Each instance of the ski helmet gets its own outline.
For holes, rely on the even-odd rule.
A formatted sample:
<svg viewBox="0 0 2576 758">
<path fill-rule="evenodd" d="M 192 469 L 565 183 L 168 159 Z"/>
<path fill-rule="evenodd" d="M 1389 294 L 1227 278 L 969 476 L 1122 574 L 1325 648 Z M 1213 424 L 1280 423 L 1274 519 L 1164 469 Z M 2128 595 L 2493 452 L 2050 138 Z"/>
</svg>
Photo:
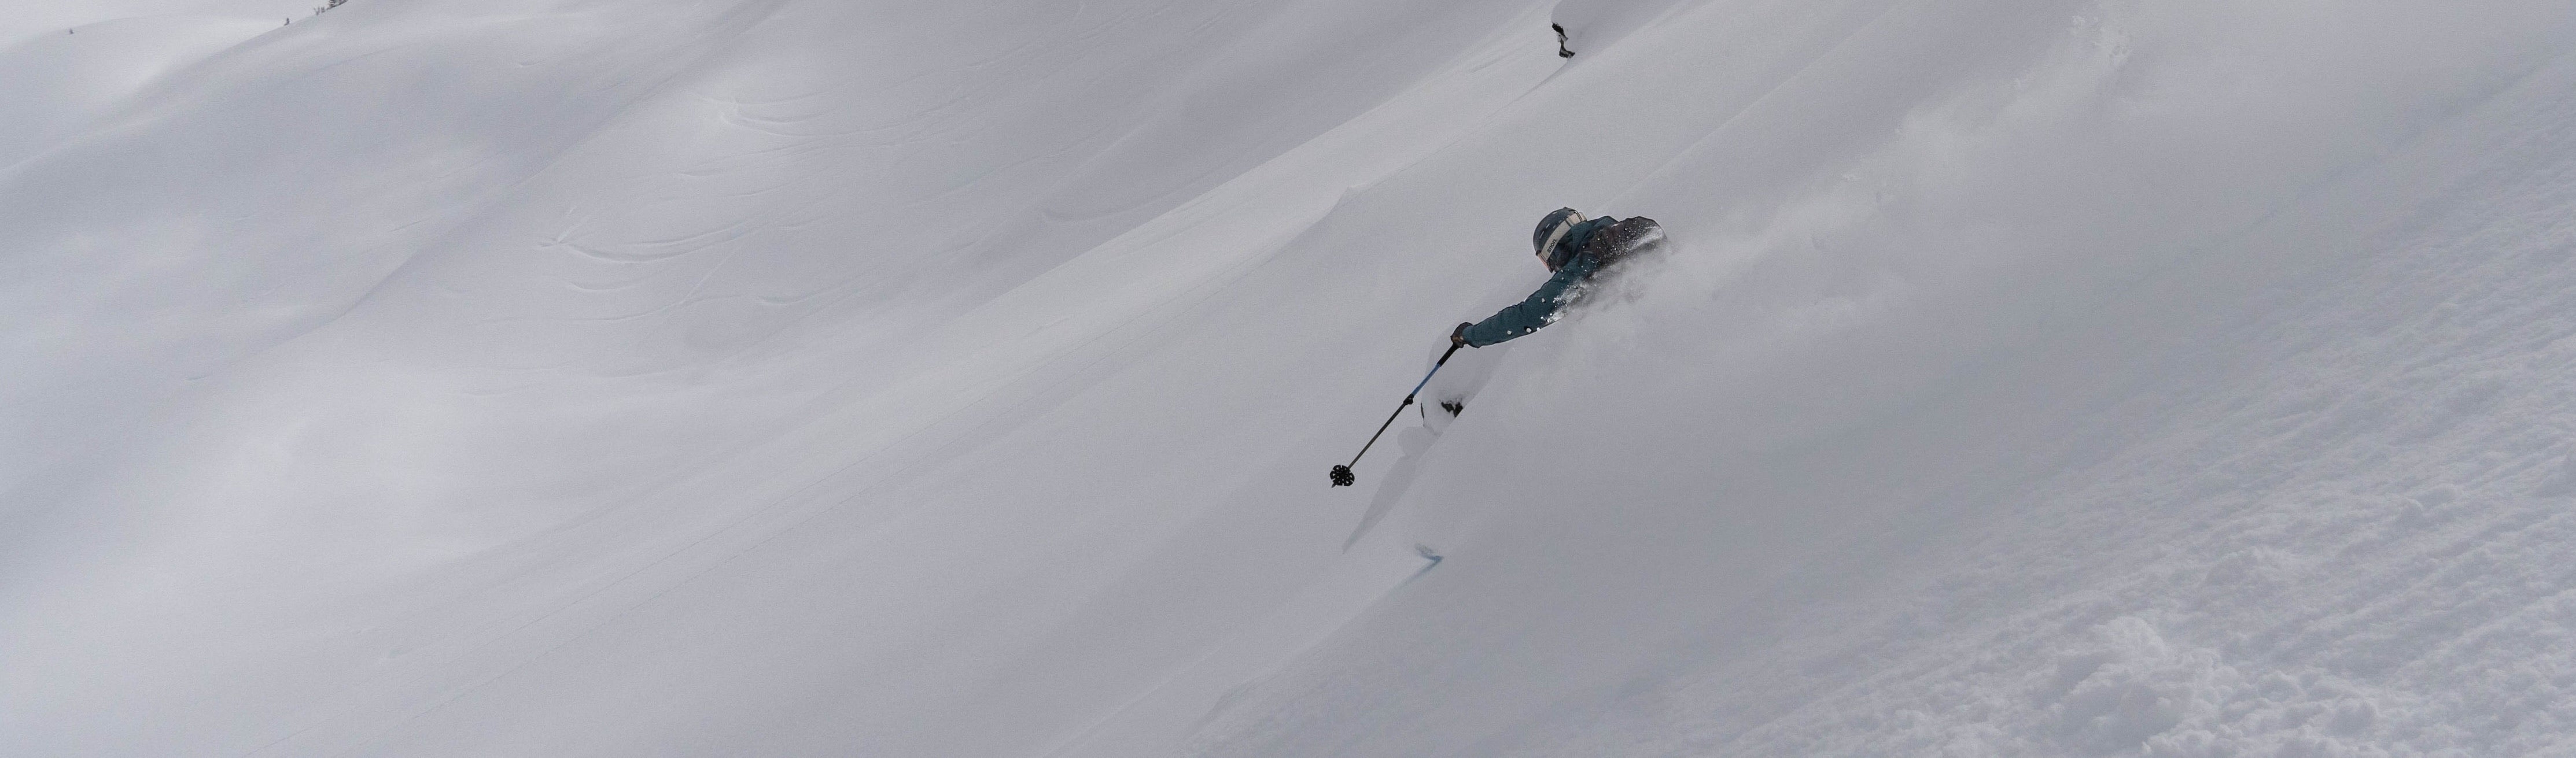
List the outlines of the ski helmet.
<svg viewBox="0 0 2576 758">
<path fill-rule="evenodd" d="M 1553 250 L 1573 226 L 1586 220 L 1583 215 L 1571 208 L 1561 208 L 1546 215 L 1538 224 L 1533 233 L 1534 252 L 1552 265 L 1559 264 Z"/>
</svg>

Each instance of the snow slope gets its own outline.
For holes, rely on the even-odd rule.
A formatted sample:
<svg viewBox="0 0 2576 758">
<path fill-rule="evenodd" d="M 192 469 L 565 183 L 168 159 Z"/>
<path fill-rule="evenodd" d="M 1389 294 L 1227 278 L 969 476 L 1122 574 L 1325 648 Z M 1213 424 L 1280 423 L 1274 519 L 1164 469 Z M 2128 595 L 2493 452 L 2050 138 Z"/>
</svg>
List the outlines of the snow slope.
<svg viewBox="0 0 2576 758">
<path fill-rule="evenodd" d="M 2576 339 L 2576 7 L 2509 0 L 2477 4 L 1807 0 L 873 4 L 808 0 L 362 0 L 231 44 L 212 31 L 28 38 L 0 53 L 16 153 L 0 162 L 0 749 L 7 755 L 2507 755 L 2564 752 L 2576 737 L 2575 515 Z M 1555 206 L 1661 219 L 1678 244 L 1596 309 L 1511 346 L 1455 424 L 1391 432 L 1348 490 L 1322 485 L 1418 375 L 1441 334 L 1534 286 L 1526 226 Z M 1549 21 L 1568 26 L 1578 57 L 1557 59 Z"/>
</svg>

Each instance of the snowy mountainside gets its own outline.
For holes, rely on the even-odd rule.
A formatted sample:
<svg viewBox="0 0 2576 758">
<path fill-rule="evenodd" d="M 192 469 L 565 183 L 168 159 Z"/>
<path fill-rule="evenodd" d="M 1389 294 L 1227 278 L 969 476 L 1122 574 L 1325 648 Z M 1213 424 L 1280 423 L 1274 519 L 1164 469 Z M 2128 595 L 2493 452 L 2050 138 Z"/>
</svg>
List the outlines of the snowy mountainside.
<svg viewBox="0 0 2576 758">
<path fill-rule="evenodd" d="M 0 163 L 0 583 L 0 753 L 39 755 L 2515 755 L 2566 749 L 2572 458 L 2568 434 L 2576 163 L 2576 10 L 2557 4 L 1734 1 L 873 4 L 800 0 L 358 0 L 281 28 L 99 18 L 102 33 L 22 38 L 0 53 L 0 116 L 28 126 Z M 1413 381 L 1446 330 L 1534 286 L 1527 225 L 1556 206 L 1660 219 L 1677 243 L 1576 318 L 1479 358 L 1469 410 L 1435 430 L 1405 416 L 1347 490 L 1323 483 Z"/>
</svg>

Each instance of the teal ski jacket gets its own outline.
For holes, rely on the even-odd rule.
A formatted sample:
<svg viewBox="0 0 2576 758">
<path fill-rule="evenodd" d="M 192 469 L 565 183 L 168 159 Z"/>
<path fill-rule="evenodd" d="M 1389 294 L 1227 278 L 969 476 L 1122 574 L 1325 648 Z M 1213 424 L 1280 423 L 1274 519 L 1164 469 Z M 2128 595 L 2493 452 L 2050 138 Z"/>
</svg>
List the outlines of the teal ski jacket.
<svg viewBox="0 0 2576 758">
<path fill-rule="evenodd" d="M 1602 268 L 1602 261 L 1584 252 L 1586 243 L 1594 233 L 1616 222 L 1616 218 L 1602 217 L 1581 222 L 1570 229 L 1551 252 L 1551 262 L 1562 261 L 1551 278 L 1521 302 L 1505 307 L 1490 317 L 1468 327 L 1462 336 L 1469 346 L 1482 347 L 1503 342 L 1535 332 L 1561 318 L 1563 310 L 1579 296 L 1581 286 Z"/>
</svg>

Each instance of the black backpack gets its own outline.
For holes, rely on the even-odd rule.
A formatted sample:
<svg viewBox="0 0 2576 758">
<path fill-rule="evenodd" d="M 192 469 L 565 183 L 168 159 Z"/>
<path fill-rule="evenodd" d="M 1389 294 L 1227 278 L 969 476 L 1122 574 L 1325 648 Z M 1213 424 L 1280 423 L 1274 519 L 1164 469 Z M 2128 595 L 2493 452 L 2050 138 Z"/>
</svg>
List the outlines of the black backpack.
<svg viewBox="0 0 2576 758">
<path fill-rule="evenodd" d="M 1664 236 L 1657 222 L 1649 218 L 1638 216 L 1616 221 L 1607 227 L 1593 233 L 1585 242 L 1580 254 L 1594 257 L 1604 268 L 1617 263 L 1637 252 L 1660 243 Z"/>
</svg>

